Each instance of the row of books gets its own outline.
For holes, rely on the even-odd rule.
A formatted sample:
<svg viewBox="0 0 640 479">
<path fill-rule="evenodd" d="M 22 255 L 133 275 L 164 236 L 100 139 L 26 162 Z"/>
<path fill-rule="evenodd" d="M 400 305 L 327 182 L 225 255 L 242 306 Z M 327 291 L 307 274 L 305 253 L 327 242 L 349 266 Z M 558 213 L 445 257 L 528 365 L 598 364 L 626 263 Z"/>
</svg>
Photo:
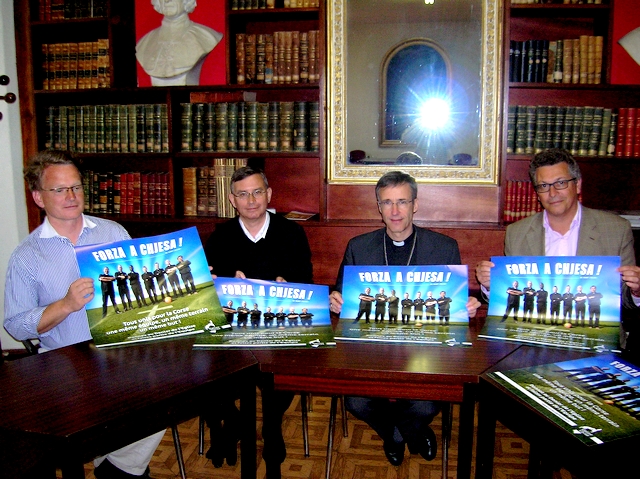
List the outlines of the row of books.
<svg viewBox="0 0 640 479">
<path fill-rule="evenodd" d="M 307 32 L 293 31 L 277 31 L 271 34 L 236 33 L 236 83 L 241 84 L 285 84 L 314 83 L 319 81 L 320 75 L 319 56 L 318 58 L 320 36 L 318 30 L 311 30 Z"/>
<path fill-rule="evenodd" d="M 575 4 L 573 5 L 579 4 L 583 5 L 590 4 L 598 4 L 607 3 L 606 0 L 603 3 L 603 0 L 511 0 L 511 5 L 518 4 Z"/>
<path fill-rule="evenodd" d="M 542 210 L 536 194 L 530 181 L 525 181 L 507 180 L 506 184 L 505 199 L 503 218 L 504 223 L 511 223 L 532 215 Z"/>
<path fill-rule="evenodd" d="M 230 181 L 234 171 L 239 168 L 247 165 L 247 158 L 215 158 L 212 165 L 193 167 L 187 167 L 182 169 L 184 216 L 215 216 L 225 218 L 235 217 L 235 211 L 228 198 L 230 191 Z"/>
<path fill-rule="evenodd" d="M 263 9 L 286 8 L 302 8 L 319 7 L 319 0 L 231 0 L 231 10 Z"/>
<path fill-rule="evenodd" d="M 110 67 L 109 44 L 108 39 L 100 39 L 94 42 L 42 44 L 41 50 L 42 54 L 42 90 L 62 90 L 75 89 L 106 88 L 110 87 Z"/>
<path fill-rule="evenodd" d="M 576 39 L 553 40 L 539 39 L 534 39 L 522 41 L 510 40 L 510 59 L 509 82 L 534 82 L 584 84 L 600 84 L 602 80 L 602 70 L 603 36 L 596 36 L 583 35 Z"/>
<path fill-rule="evenodd" d="M 45 149 L 59 149 L 82 153 L 161 153 L 169 151 L 168 117 L 166 104 L 132 104 L 128 105 L 111 104 L 99 105 L 50 106 L 47 113 L 45 129 Z"/>
<path fill-rule="evenodd" d="M 291 152 L 319 151 L 319 103 L 300 101 L 262 102 L 248 101 L 244 102 L 182 103 L 181 130 L 181 149 L 186 152 L 215 151 L 268 151 Z"/>
<path fill-rule="evenodd" d="M 39 20 L 44 21 L 81 18 L 106 17 L 107 12 L 107 0 L 39 0 L 38 4 Z"/>
<path fill-rule="evenodd" d="M 85 209 L 86 213 L 109 214 L 164 216 L 171 214 L 170 184 L 170 175 L 166 172 L 144 172 L 136 171 L 121 173 L 93 171 L 89 170 L 84 172 L 83 179 Z"/>
<path fill-rule="evenodd" d="M 548 148 L 564 148 L 574 155 L 587 156 L 614 156 L 620 147 L 624 152 L 624 145 L 618 145 L 619 136 L 621 132 L 619 126 L 619 113 L 609 108 L 586 106 L 552 106 L 510 105 L 508 110 L 507 127 L 507 153 L 524 154 L 533 154 Z"/>
</svg>

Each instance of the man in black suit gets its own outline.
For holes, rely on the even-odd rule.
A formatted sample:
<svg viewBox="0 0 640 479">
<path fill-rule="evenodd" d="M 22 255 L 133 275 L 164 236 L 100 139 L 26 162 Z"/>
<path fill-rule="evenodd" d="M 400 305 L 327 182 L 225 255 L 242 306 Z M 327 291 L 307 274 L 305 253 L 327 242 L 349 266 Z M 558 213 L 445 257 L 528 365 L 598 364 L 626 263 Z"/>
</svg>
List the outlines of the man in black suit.
<svg viewBox="0 0 640 479">
<path fill-rule="evenodd" d="M 333 313 L 341 313 L 343 302 L 342 294 L 344 267 L 348 265 L 447 265 L 460 264 L 460 254 L 456 241 L 450 237 L 413 225 L 413 215 L 418 209 L 417 186 L 414 177 L 399 171 L 392 171 L 381 177 L 376 186 L 376 197 L 379 211 L 386 228 L 352 238 L 348 245 L 338 275 L 336 289 L 330 296 L 330 308 Z M 346 397 L 347 409 L 355 416 L 369 424 L 383 440 L 386 457 L 393 466 L 402 464 L 406 443 L 411 453 L 418 453 L 428 460 L 432 460 L 436 454 L 436 437 L 429 425 L 439 410 L 439 404 L 429 401 L 392 400 L 380 398 Z M 480 301 L 470 297 L 467 306 L 470 317 L 474 317 Z"/>
</svg>

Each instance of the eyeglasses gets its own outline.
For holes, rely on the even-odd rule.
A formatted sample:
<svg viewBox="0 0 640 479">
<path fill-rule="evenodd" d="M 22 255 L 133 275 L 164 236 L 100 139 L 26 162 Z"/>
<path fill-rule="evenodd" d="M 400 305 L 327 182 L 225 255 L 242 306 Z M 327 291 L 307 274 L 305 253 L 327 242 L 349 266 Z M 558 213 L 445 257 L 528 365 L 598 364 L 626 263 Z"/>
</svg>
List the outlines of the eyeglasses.
<svg viewBox="0 0 640 479">
<path fill-rule="evenodd" d="M 378 205 L 383 209 L 391 209 L 393 205 L 395 205 L 400 209 L 405 209 L 409 207 L 413 202 L 415 200 L 410 200 L 402 199 L 395 202 L 394 202 L 390 200 L 383 200 L 378 202 Z"/>
<path fill-rule="evenodd" d="M 261 189 L 257 189 L 252 192 L 242 191 L 237 194 L 233 193 L 232 192 L 233 196 L 234 196 L 240 200 L 244 201 L 248 201 L 250 196 L 252 196 L 255 200 L 259 200 L 267 193 L 266 190 Z"/>
<path fill-rule="evenodd" d="M 559 180 L 555 182 L 551 183 L 543 183 L 533 186 L 534 190 L 539 193 L 544 193 L 549 192 L 550 188 L 553 186 L 555 190 L 562 190 L 568 188 L 570 182 L 578 180 L 575 177 L 570 179 L 564 180 Z"/>
<path fill-rule="evenodd" d="M 79 194 L 79 193 L 83 192 L 83 184 L 74 185 L 69 187 L 62 187 L 47 189 L 42 190 L 44 191 L 53 192 L 57 196 L 61 196 L 65 195 L 70 191 L 75 195 Z"/>
</svg>

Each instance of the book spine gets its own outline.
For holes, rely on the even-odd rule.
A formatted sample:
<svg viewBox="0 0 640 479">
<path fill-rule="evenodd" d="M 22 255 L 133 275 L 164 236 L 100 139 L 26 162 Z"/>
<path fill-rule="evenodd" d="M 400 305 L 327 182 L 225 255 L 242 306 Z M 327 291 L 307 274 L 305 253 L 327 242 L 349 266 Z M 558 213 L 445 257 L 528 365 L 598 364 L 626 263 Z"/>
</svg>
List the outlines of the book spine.
<svg viewBox="0 0 640 479">
<path fill-rule="evenodd" d="M 246 102 L 245 106 L 246 120 L 246 135 L 247 151 L 253 152 L 258 151 L 258 103 L 253 101 L 251 102 Z"/>
<path fill-rule="evenodd" d="M 591 106 L 585 106 L 583 110 L 582 126 L 581 129 L 578 147 L 578 155 L 583 156 L 587 156 L 588 154 L 590 140 L 593 127 L 594 117 L 595 108 Z"/>
<path fill-rule="evenodd" d="M 572 40 L 573 49 L 572 58 L 573 59 L 572 66 L 572 78 L 571 83 L 576 84 L 580 84 L 580 74 L 581 74 L 580 70 L 581 66 L 580 47 L 580 38 Z"/>
<path fill-rule="evenodd" d="M 129 133 L 128 110 L 128 105 L 118 105 L 118 118 L 120 129 L 119 138 L 120 136 L 120 147 L 119 151 L 123 153 L 129 152 Z"/>
<path fill-rule="evenodd" d="M 269 102 L 268 121 L 268 132 L 269 136 L 268 151 L 279 151 L 280 147 L 280 130 L 279 107 L 278 102 Z"/>
<path fill-rule="evenodd" d="M 584 114 L 584 107 L 576 107 L 574 116 L 570 150 L 569 150 L 572 155 L 577 155 L 579 151 L 580 141 L 581 134 Z"/>
<path fill-rule="evenodd" d="M 88 107 L 88 139 L 89 147 L 88 152 L 93 153 L 97 152 L 98 130 L 97 132 L 98 126 L 97 119 L 98 113 L 96 104 Z"/>
<path fill-rule="evenodd" d="M 567 106 L 564 121 L 564 126 L 562 136 L 562 148 L 570 151 L 573 129 L 573 124 L 575 116 L 575 107 L 571 106 Z"/>
<path fill-rule="evenodd" d="M 299 44 L 300 42 L 299 51 L 299 79 L 300 83 L 309 83 L 309 53 L 308 32 L 301 32 L 300 37 Z"/>
<path fill-rule="evenodd" d="M 319 102 L 315 101 L 309 103 L 309 150 L 315 152 L 319 151 L 319 127 L 320 117 L 319 106 Z"/>
<path fill-rule="evenodd" d="M 624 157 L 624 147 L 626 134 L 627 124 L 627 120 L 629 108 L 623 107 L 624 108 L 619 108 L 617 122 L 617 131 L 615 147 L 615 157 Z"/>
<path fill-rule="evenodd" d="M 603 126 L 604 116 L 604 108 L 600 107 L 596 107 L 594 110 L 593 117 L 592 128 L 588 146 L 587 156 L 597 156 L 601 140 Z"/>
<path fill-rule="evenodd" d="M 507 135 L 506 150 L 507 154 L 515 154 L 515 143 L 516 121 L 516 105 L 508 105 L 507 128 Z"/>
<path fill-rule="evenodd" d="M 549 61 L 549 40 L 544 39 L 539 41 L 540 45 L 540 67 L 536 76 L 536 82 L 547 82 Z"/>
<path fill-rule="evenodd" d="M 236 36 L 236 83 L 241 85 L 245 84 L 246 80 L 245 71 L 245 33 L 237 33 Z"/>
<path fill-rule="evenodd" d="M 215 135 L 215 107 L 214 103 L 209 102 L 204 105 L 204 143 L 203 145 L 204 151 L 209 152 L 215 151 L 216 140 Z"/>
<path fill-rule="evenodd" d="M 191 151 L 198 152 L 204 151 L 204 103 L 195 103 L 192 107 L 192 112 Z"/>
<path fill-rule="evenodd" d="M 215 169 L 212 165 L 208 169 L 208 189 L 207 193 L 208 201 L 208 205 L 207 216 L 218 216 L 217 197 L 218 197 L 215 176 Z"/>
<path fill-rule="evenodd" d="M 251 84 L 256 83 L 256 35 L 247 33 L 245 36 L 245 80 L 247 84 Z"/>
<path fill-rule="evenodd" d="M 527 119 L 526 108 L 528 108 L 524 105 L 516 105 L 516 124 L 515 147 L 515 154 L 524 154 L 526 147 L 526 117 Z"/>
<path fill-rule="evenodd" d="M 296 101 L 294 104 L 294 115 L 293 150 L 299 152 L 307 151 L 308 133 L 308 125 L 307 103 L 303 101 Z"/>
<path fill-rule="evenodd" d="M 196 210 L 197 216 L 208 216 L 208 166 L 198 166 L 197 169 L 197 204 Z"/>
<path fill-rule="evenodd" d="M 237 151 L 238 135 L 237 121 L 238 115 L 238 106 L 237 102 L 229 102 L 227 112 L 227 151 Z"/>
<path fill-rule="evenodd" d="M 96 152 L 100 153 L 104 153 L 106 150 L 106 135 L 105 112 L 105 105 L 98 105 L 95 107 L 96 117 Z"/>
<path fill-rule="evenodd" d="M 562 83 L 569 84 L 567 83 L 572 83 L 573 67 L 573 39 L 565 39 L 562 41 L 563 49 L 562 72 Z"/>
<path fill-rule="evenodd" d="M 607 156 L 612 157 L 616 152 L 616 136 L 618 124 L 618 118 L 619 114 L 616 112 L 612 112 L 611 117 L 611 125 L 609 131 L 609 137 L 607 147 Z"/>
<path fill-rule="evenodd" d="M 533 154 L 535 151 L 535 142 L 536 120 L 536 106 L 526 106 L 526 141 L 525 154 Z"/>
<path fill-rule="evenodd" d="M 603 51 L 603 36 L 595 36 L 595 42 L 594 79 L 594 84 L 601 84 L 602 80 L 602 73 Z"/>
<path fill-rule="evenodd" d="M 269 104 L 266 102 L 259 102 L 257 108 L 257 147 L 258 151 L 268 151 L 269 139 Z"/>
<path fill-rule="evenodd" d="M 265 73 L 264 71 L 265 79 L 265 84 L 272 84 L 274 77 L 274 34 L 265 34 Z"/>
<path fill-rule="evenodd" d="M 227 128 L 227 118 L 228 104 L 225 102 L 219 102 L 215 104 L 216 133 L 216 151 L 226 151 L 227 145 L 227 137 L 228 133 Z"/>
<path fill-rule="evenodd" d="M 104 106 L 104 151 L 108 153 L 114 152 L 114 142 L 114 118 L 117 118 L 117 114 L 113 112 L 117 112 L 117 105 L 110 104 Z"/>
<path fill-rule="evenodd" d="M 266 43 L 265 34 L 256 34 L 256 61 L 255 82 L 259 84 L 265 84 Z"/>
<path fill-rule="evenodd" d="M 181 151 L 185 152 L 189 152 L 193 151 L 193 109 L 191 103 L 181 103 Z"/>
<path fill-rule="evenodd" d="M 555 43 L 555 49 L 553 66 L 552 81 L 554 83 L 562 83 L 564 78 L 564 74 L 563 70 L 564 64 L 564 44 L 563 40 L 556 40 Z M 552 47 L 550 44 L 550 50 Z"/>
<path fill-rule="evenodd" d="M 607 154 L 611 124 L 612 114 L 612 109 L 606 107 L 603 111 L 603 115 L 600 140 L 598 147 L 597 155 L 604 158 Z"/>
<path fill-rule="evenodd" d="M 283 101 L 279 103 L 280 129 L 280 151 L 287 152 L 292 151 L 293 139 L 293 128 L 294 124 L 293 113 L 293 102 L 287 101 Z"/>
<path fill-rule="evenodd" d="M 623 157 L 629 157 L 633 156 L 633 146 L 635 142 L 634 136 L 635 136 L 637 116 L 637 109 L 632 107 L 627 109 L 626 130 L 624 137 L 624 148 Z"/>
<path fill-rule="evenodd" d="M 557 107 L 553 106 L 547 106 L 546 125 L 546 130 L 544 142 L 544 149 L 548 149 L 554 147 L 554 140 L 556 128 L 557 114 Z"/>
<path fill-rule="evenodd" d="M 197 178 L 196 180 L 197 171 L 196 167 L 187 167 L 182 169 L 183 183 L 183 196 L 184 216 L 186 217 L 197 216 Z"/>
<path fill-rule="evenodd" d="M 146 149 L 146 118 L 145 116 L 146 108 L 144 104 L 136 105 L 136 135 L 136 153 L 144 153 Z"/>
<path fill-rule="evenodd" d="M 85 134 L 84 119 L 86 111 L 84 106 L 75 106 L 76 120 L 76 152 L 85 152 Z"/>
<path fill-rule="evenodd" d="M 129 142 L 129 147 L 128 151 L 131 153 L 137 152 L 138 146 L 138 126 L 137 109 L 137 105 L 133 104 L 127 106 L 127 114 L 129 130 L 128 136 Z"/>
<path fill-rule="evenodd" d="M 291 83 L 295 84 L 300 83 L 300 32 L 298 31 L 291 32 L 292 36 L 291 63 Z"/>
<path fill-rule="evenodd" d="M 547 127 L 547 107 L 543 105 L 538 105 L 535 109 L 535 125 L 534 144 L 533 153 L 538 153 L 544 150 L 545 146 L 546 133 Z"/>
<path fill-rule="evenodd" d="M 137 215 L 141 214 L 141 172 L 133 172 L 132 175 L 131 187 L 129 191 L 131 199 L 132 209 L 132 214 Z"/>
<path fill-rule="evenodd" d="M 122 175 L 114 172 L 113 177 L 113 214 L 121 214 L 121 179 Z"/>
<path fill-rule="evenodd" d="M 168 108 L 167 104 L 162 103 L 164 104 L 160 104 L 160 118 L 161 140 L 161 152 L 165 153 L 169 152 L 169 129 L 168 112 Z"/>
<path fill-rule="evenodd" d="M 76 151 L 76 121 L 76 106 L 68 106 L 66 110 L 67 118 L 67 129 L 68 133 L 67 140 L 67 146 L 69 151 Z"/>
</svg>

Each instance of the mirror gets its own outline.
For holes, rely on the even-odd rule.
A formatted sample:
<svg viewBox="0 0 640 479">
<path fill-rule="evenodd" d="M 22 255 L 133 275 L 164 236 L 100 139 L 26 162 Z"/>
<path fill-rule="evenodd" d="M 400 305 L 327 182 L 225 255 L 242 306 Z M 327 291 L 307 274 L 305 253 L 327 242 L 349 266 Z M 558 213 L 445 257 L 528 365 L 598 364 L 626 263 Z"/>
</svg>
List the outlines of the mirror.
<svg viewBox="0 0 640 479">
<path fill-rule="evenodd" d="M 401 166 L 421 183 L 496 185 L 498 168 L 499 115 L 502 106 L 500 81 L 502 10 L 500 0 L 328 0 L 327 20 L 328 36 L 327 54 L 328 62 L 327 80 L 328 108 L 327 128 L 328 178 L 330 183 L 374 184 L 386 172 Z"/>
</svg>

